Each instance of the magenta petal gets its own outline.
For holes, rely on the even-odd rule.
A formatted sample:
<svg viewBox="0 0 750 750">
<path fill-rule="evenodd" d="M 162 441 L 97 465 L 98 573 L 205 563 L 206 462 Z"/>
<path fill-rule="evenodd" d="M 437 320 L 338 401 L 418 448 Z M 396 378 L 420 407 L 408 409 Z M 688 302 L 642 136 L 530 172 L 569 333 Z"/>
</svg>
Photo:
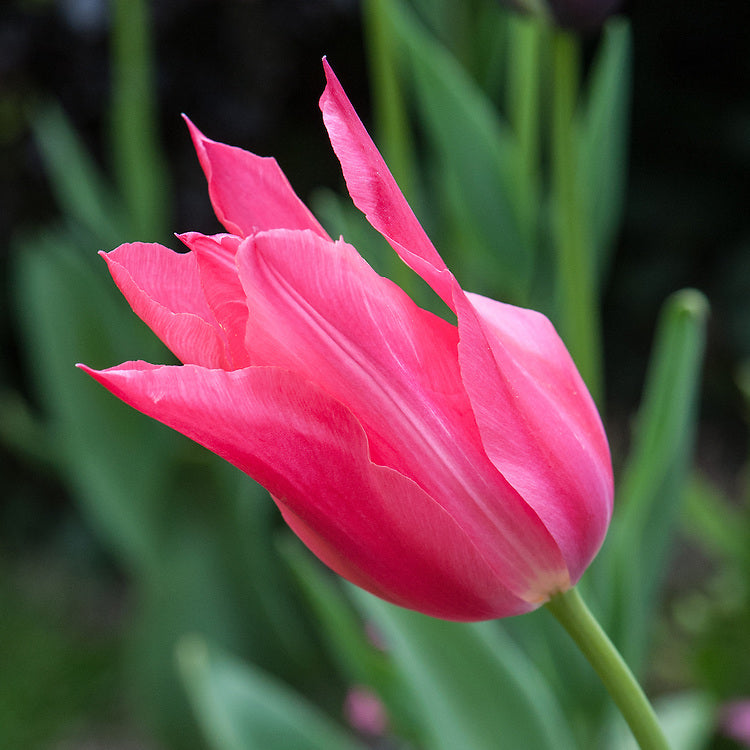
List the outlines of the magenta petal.
<svg viewBox="0 0 750 750">
<path fill-rule="evenodd" d="M 107 263 L 113 279 L 136 313 L 182 362 L 210 367 L 223 367 L 226 362 L 224 340 L 203 293 L 195 257 L 190 254 L 176 253 L 163 246 L 153 243 L 123 244 L 109 253 L 101 253 Z"/>
<path fill-rule="evenodd" d="M 308 232 L 277 230 L 246 240 L 238 252 L 239 271 L 251 311 L 246 345 L 254 364 L 285 367 L 316 383 L 354 412 L 367 433 L 373 461 L 390 466 L 414 480 L 450 514 L 455 515 L 504 580 L 520 597 L 536 597 L 542 585 L 565 588 L 568 574 L 556 543 L 531 509 L 488 460 L 460 377 L 455 327 L 418 307 L 400 288 L 375 273 L 349 244 L 322 240 Z"/>
<path fill-rule="evenodd" d="M 537 513 L 560 546 L 574 584 L 600 548 L 612 514 L 613 482 L 608 444 L 597 410 L 570 356 L 550 322 L 542 314 L 457 290 L 455 295 L 461 341 L 459 351 L 462 374 L 487 454 L 501 473 Z"/>
<path fill-rule="evenodd" d="M 274 368 L 251 368 L 230 372 L 193 367 L 161 367 L 133 361 L 103 372 L 82 368 L 126 403 L 181 432 L 234 464 L 269 489 L 292 527 L 322 560 L 353 582 L 390 601 L 441 617 L 460 620 L 485 619 L 527 612 L 536 605 L 510 593 L 456 521 L 410 480 L 392 469 L 372 463 L 364 431 L 351 412 L 326 393 L 295 374 Z"/>
<path fill-rule="evenodd" d="M 452 309 L 452 276 L 418 221 L 328 63 L 324 58 L 323 63 L 328 84 L 320 100 L 320 106 L 332 146 L 340 162 L 349 193 L 354 203 L 366 216 L 371 225 L 385 237 L 404 262 L 424 279 Z"/>
<path fill-rule="evenodd" d="M 352 409 L 366 427 L 374 460 L 406 472 L 422 470 L 422 462 L 414 460 L 414 450 L 422 450 L 426 440 L 422 430 L 445 432 L 451 442 L 460 439 L 442 422 L 463 421 L 470 412 L 457 365 L 457 328 L 417 306 L 396 284 L 378 275 L 348 243 L 324 241 L 309 232 L 275 230 L 245 240 L 238 253 L 238 268 L 250 311 L 245 345 L 254 364 L 291 368 L 316 382 Z M 405 451 L 404 438 L 418 445 Z M 434 417 L 435 425 L 429 428 L 421 421 Z M 477 446 L 480 438 L 474 429 Z"/>
<path fill-rule="evenodd" d="M 329 237 L 310 211 L 295 193 L 275 159 L 268 157 L 261 157 L 245 150 L 216 142 L 207 138 L 185 117 L 202 167 L 208 182 L 210 198 L 217 217 L 229 232 L 244 237 L 261 230 L 276 228 L 309 229 L 322 237 Z"/>
</svg>

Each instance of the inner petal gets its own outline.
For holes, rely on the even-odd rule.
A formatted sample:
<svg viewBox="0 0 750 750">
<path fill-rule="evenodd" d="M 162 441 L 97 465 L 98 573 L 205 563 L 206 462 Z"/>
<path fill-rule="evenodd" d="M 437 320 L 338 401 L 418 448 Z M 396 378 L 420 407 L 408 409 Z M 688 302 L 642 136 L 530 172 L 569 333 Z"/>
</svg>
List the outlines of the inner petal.
<svg viewBox="0 0 750 750">
<path fill-rule="evenodd" d="M 235 256 L 241 240 L 233 235 L 223 235 L 207 236 L 192 232 L 181 235 L 180 239 L 190 248 L 197 261 L 202 289 L 207 303 L 224 334 L 227 344 L 229 365 L 227 369 L 239 369 L 250 364 L 244 341 L 248 317 L 248 312 L 244 291 L 238 277 Z"/>
</svg>

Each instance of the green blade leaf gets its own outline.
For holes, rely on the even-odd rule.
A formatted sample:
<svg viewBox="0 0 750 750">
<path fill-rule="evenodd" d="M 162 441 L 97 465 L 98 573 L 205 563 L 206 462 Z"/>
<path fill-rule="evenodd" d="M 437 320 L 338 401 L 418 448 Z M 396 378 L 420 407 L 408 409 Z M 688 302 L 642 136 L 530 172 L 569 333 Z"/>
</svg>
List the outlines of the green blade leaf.
<svg viewBox="0 0 750 750">
<path fill-rule="evenodd" d="M 388 708 L 389 723 L 400 736 L 420 743 L 415 735 L 415 721 L 410 701 L 389 657 L 377 647 L 341 588 L 332 578 L 331 572 L 325 569 L 299 541 L 288 536 L 280 546 L 282 554 L 294 573 L 313 612 L 328 650 L 340 671 L 350 683 L 370 686 L 381 698 Z"/>
<path fill-rule="evenodd" d="M 128 226 L 121 212 L 112 187 L 108 184 L 60 107 L 52 102 L 37 108 L 31 117 L 31 126 L 45 164 L 52 188 L 62 211 L 85 227 L 104 248 L 120 244 Z"/>
<path fill-rule="evenodd" d="M 592 66 L 585 103 L 580 113 L 579 132 L 579 185 L 586 215 L 586 225 L 589 229 L 596 279 L 601 283 L 608 269 L 615 234 L 621 221 L 626 188 L 631 70 L 631 41 L 629 23 L 622 18 L 611 21 L 606 25 L 600 48 Z"/>
<path fill-rule="evenodd" d="M 174 443 L 169 431 L 155 428 L 142 416 L 107 394 L 73 365 L 80 360 L 102 367 L 154 351 L 154 343 L 123 301 L 117 298 L 112 284 L 79 252 L 76 239 L 62 232 L 50 233 L 17 246 L 13 286 L 28 365 L 49 424 L 48 443 L 54 451 L 52 458 L 80 498 L 96 528 L 131 566 L 139 568 L 151 561 L 158 563 L 160 553 L 156 532 L 164 505 L 162 494 L 163 458 Z"/>
<path fill-rule="evenodd" d="M 696 474 L 691 479 L 686 495 L 685 531 L 694 539 L 697 544 L 713 556 L 726 561 L 745 562 L 750 570 L 750 547 L 748 535 L 750 531 L 750 515 L 747 507 L 742 509 L 736 507 L 724 493 L 707 479 Z"/>
<path fill-rule="evenodd" d="M 181 675 L 200 725 L 212 750 L 345 750 L 363 750 L 361 745 L 351 738 L 321 712 L 281 683 L 260 671 L 210 647 L 198 637 L 183 638 L 178 647 L 177 656 Z"/>
<path fill-rule="evenodd" d="M 466 286 L 474 290 L 501 295 L 509 301 L 522 302 L 527 298 L 534 260 L 534 226 L 525 220 L 521 200 L 534 191 L 523 170 L 516 141 L 509 127 L 498 116 L 491 102 L 450 53 L 429 35 L 404 4 L 395 0 L 382 0 L 405 59 L 404 69 L 410 76 L 423 124 L 436 152 L 435 165 L 439 171 L 431 178 L 443 191 L 449 238 L 440 249 L 449 263 L 461 267 Z"/>
<path fill-rule="evenodd" d="M 379 685 L 384 677 L 387 666 L 384 657 L 367 638 L 352 606 L 331 578 L 330 571 L 326 571 L 298 541 L 287 536 L 279 546 L 283 557 L 293 572 L 310 606 L 317 616 L 317 620 L 328 647 L 341 672 L 351 682 Z"/>
<path fill-rule="evenodd" d="M 112 139 L 116 178 L 127 209 L 135 235 L 157 241 L 167 236 L 166 222 L 169 212 L 168 179 L 161 150 L 158 141 L 157 109 L 156 100 L 149 5 L 145 0 L 116 0 L 113 4 L 114 18 L 112 42 Z"/>
<path fill-rule="evenodd" d="M 352 596 L 365 617 L 372 620 L 381 632 L 411 698 L 415 714 L 422 721 L 422 732 L 432 750 L 454 750 L 459 747 L 477 750 L 496 750 L 498 746 L 567 750 L 575 747 L 566 719 L 555 699 L 531 662 L 503 632 L 497 623 L 461 624 L 434 619 L 384 602 L 351 586 Z"/>
<path fill-rule="evenodd" d="M 700 292 L 688 289 L 674 294 L 665 304 L 658 326 L 645 390 L 637 421 L 631 452 L 620 484 L 615 516 L 606 545 L 596 566 L 601 602 L 608 607 L 608 631 L 631 666 L 637 667 L 645 652 L 654 601 L 663 576 L 688 477 L 695 422 L 696 405 L 704 347 L 708 303 Z"/>
</svg>

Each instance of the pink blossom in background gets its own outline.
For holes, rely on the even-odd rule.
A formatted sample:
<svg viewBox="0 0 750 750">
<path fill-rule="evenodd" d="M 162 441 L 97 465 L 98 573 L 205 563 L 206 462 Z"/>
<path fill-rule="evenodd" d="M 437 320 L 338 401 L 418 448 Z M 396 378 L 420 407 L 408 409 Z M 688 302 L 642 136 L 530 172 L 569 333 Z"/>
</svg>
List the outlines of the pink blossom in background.
<svg viewBox="0 0 750 750">
<path fill-rule="evenodd" d="M 599 415 L 562 341 L 544 315 L 463 291 L 417 221 L 328 64 L 324 62 L 327 85 L 320 102 L 324 121 L 353 200 L 406 264 L 419 274 L 456 314 L 456 326 L 420 308 L 395 283 L 378 275 L 344 239 L 333 241 L 293 191 L 276 162 L 208 139 L 188 122 L 216 214 L 229 233 L 209 237 L 193 232 L 179 236 L 190 252 L 178 254 L 158 244 L 127 243 L 104 256 L 114 280 L 135 311 L 184 364 L 172 367 L 131 361 L 102 371 L 83 368 L 119 398 L 219 454 L 267 488 L 290 527 L 319 558 L 347 579 L 388 601 L 448 620 L 482 620 L 528 612 L 576 583 L 599 549 L 611 518 L 613 489 L 609 449 Z"/>
<path fill-rule="evenodd" d="M 747 698 L 733 701 L 724 705 L 720 713 L 720 725 L 724 734 L 749 748 L 750 748 L 750 698 Z"/>
<path fill-rule="evenodd" d="M 344 713 L 349 724 L 360 733 L 373 736 L 382 736 L 386 731 L 388 726 L 387 713 L 384 705 L 378 696 L 368 688 L 364 686 L 355 686 L 348 691 L 344 705 Z"/>
</svg>

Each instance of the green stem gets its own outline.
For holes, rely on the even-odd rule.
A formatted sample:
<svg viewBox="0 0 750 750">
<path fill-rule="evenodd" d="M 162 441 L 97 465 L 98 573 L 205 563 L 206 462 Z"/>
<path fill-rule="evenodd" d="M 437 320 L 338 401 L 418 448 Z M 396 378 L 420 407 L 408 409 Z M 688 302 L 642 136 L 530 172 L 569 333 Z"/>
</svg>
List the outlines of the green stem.
<svg viewBox="0 0 750 750">
<path fill-rule="evenodd" d="M 627 722 L 642 750 L 669 750 L 669 746 L 652 708 L 641 687 L 617 650 L 585 604 L 577 590 L 573 588 L 550 599 L 546 606 L 566 630 L 597 673 Z"/>
<path fill-rule="evenodd" d="M 557 29 L 553 32 L 552 53 L 553 57 L 552 132 L 553 191 L 556 215 L 554 225 L 556 237 L 558 289 L 560 298 L 563 336 L 580 371 L 594 398 L 600 404 L 602 400 L 601 351 L 599 314 L 594 281 L 594 271 L 584 210 L 577 175 L 576 109 L 580 74 L 580 47 L 578 39 L 568 32 Z"/>
</svg>

